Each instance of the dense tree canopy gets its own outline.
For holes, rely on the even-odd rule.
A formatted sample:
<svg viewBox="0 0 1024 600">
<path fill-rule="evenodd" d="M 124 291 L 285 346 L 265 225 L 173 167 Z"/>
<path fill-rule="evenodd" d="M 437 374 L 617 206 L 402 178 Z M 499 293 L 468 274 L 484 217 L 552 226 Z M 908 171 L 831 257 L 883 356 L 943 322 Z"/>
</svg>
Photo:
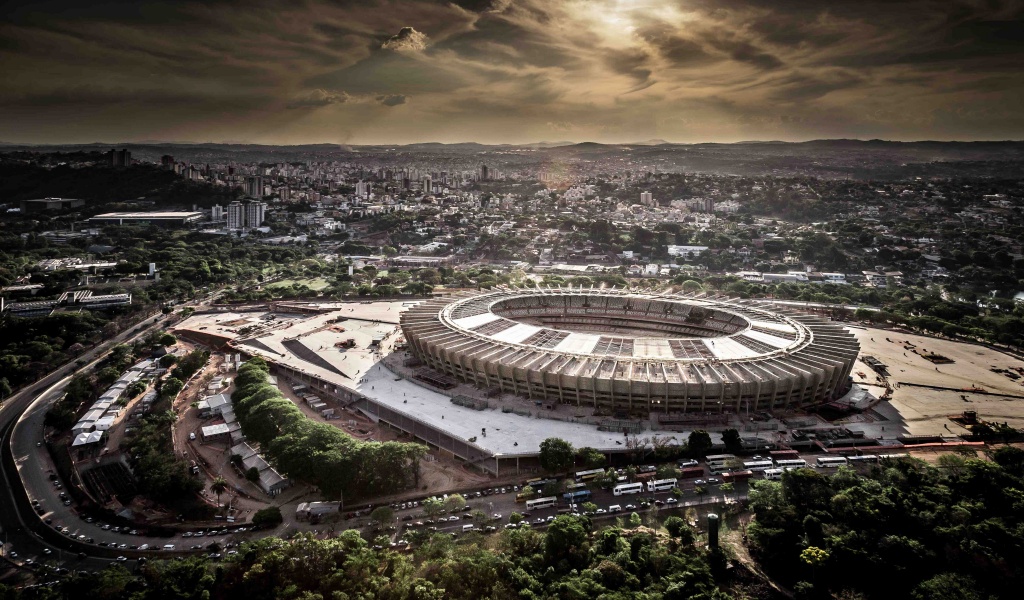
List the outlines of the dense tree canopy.
<svg viewBox="0 0 1024 600">
<path fill-rule="evenodd" d="M 426 452 L 426 448 L 418 444 L 394 442 L 364 442 L 354 439 L 331 425 L 310 420 L 290 401 L 283 397 L 276 387 L 268 383 L 269 369 L 263 360 L 254 357 L 239 369 L 232 398 L 236 415 L 247 438 L 263 450 L 278 469 L 288 476 L 318 486 L 328 498 L 340 498 L 343 493 L 346 500 L 396 492 L 416 484 L 419 460 Z"/>
<path fill-rule="evenodd" d="M 860 477 L 845 468 L 830 476 L 806 468 L 786 473 L 781 482 L 757 481 L 750 494 L 751 507 L 756 516 L 748 531 L 755 554 L 781 579 L 814 581 L 813 587 L 857 590 L 869 598 L 919 597 L 932 598 L 1016 597 L 1024 582 L 1024 481 L 1019 470 L 1022 451 L 1014 448 L 996 451 L 996 463 L 971 458 L 945 462 L 937 468 L 909 459 L 890 461 L 874 469 L 868 477 Z M 963 595 L 956 590 L 972 590 L 979 595 Z"/>
</svg>

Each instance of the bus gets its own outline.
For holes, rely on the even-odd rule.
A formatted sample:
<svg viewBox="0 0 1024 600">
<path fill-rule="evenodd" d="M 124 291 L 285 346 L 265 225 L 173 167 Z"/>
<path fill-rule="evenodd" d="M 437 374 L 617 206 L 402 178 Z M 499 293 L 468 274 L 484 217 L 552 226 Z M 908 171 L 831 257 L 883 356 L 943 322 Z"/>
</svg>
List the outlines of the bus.
<svg viewBox="0 0 1024 600">
<path fill-rule="evenodd" d="M 551 484 L 556 484 L 559 482 L 555 479 L 551 478 L 547 478 L 543 479 L 536 479 L 530 480 L 524 483 L 524 487 L 529 486 L 538 494 L 542 492 L 544 488 Z"/>
<path fill-rule="evenodd" d="M 528 500 L 526 503 L 526 507 L 528 511 L 552 507 L 556 506 L 558 501 L 557 497 L 552 496 L 533 500 Z"/>
<path fill-rule="evenodd" d="M 763 471 L 763 475 L 764 479 L 769 480 L 781 480 L 785 469 L 779 468 L 773 468 L 771 469 L 767 469 Z"/>
<path fill-rule="evenodd" d="M 756 472 L 774 468 L 776 466 L 774 462 L 770 460 L 763 460 L 759 461 L 748 461 L 743 463 L 744 469 L 754 471 Z"/>
<path fill-rule="evenodd" d="M 878 462 L 879 458 L 877 455 L 870 454 L 872 455 L 868 455 L 852 456 L 848 457 L 848 463 L 851 464 L 864 463 L 868 463 L 873 464 Z"/>
<path fill-rule="evenodd" d="M 744 481 L 751 479 L 754 474 L 752 470 L 743 470 L 728 472 L 722 474 L 722 479 L 724 483 Z"/>
<path fill-rule="evenodd" d="M 563 494 L 563 498 L 570 504 L 577 504 L 591 500 L 592 494 L 589 490 L 584 489 Z"/>
<path fill-rule="evenodd" d="M 704 475 L 704 471 L 703 467 L 696 466 L 698 467 L 690 467 L 684 468 L 680 470 L 680 479 L 686 479 L 699 478 Z"/>
<path fill-rule="evenodd" d="M 633 494 L 642 493 L 644 489 L 643 483 L 629 483 L 625 484 L 619 484 L 613 488 L 613 495 L 618 496 L 628 494 Z"/>
<path fill-rule="evenodd" d="M 709 465 L 708 468 L 709 473 L 714 474 L 722 474 L 730 471 L 736 469 L 735 463 L 731 462 L 729 463 L 718 463 L 713 465 Z"/>
<path fill-rule="evenodd" d="M 606 469 L 599 468 L 595 469 L 580 471 L 575 473 L 575 482 L 583 482 L 592 480 L 604 474 Z"/>
<path fill-rule="evenodd" d="M 677 479 L 671 478 L 670 479 L 666 479 L 651 481 L 647 483 L 647 491 L 652 492 L 668 491 L 677 486 Z"/>
<path fill-rule="evenodd" d="M 886 454 L 878 455 L 879 461 L 886 460 L 896 460 L 904 458 L 908 458 L 910 457 L 909 453 L 897 453 L 893 454 Z"/>
<path fill-rule="evenodd" d="M 775 466 L 779 468 L 794 467 L 800 468 L 808 466 L 806 460 L 800 459 L 784 459 L 775 461 Z"/>
<path fill-rule="evenodd" d="M 817 457 L 817 467 L 822 468 L 835 468 L 841 466 L 847 465 L 848 461 L 847 457 L 839 456 L 834 457 Z"/>
<path fill-rule="evenodd" d="M 715 464 L 722 464 L 736 460 L 736 456 L 731 454 L 722 454 L 720 455 L 709 455 L 705 457 L 706 464 L 710 467 Z"/>
</svg>

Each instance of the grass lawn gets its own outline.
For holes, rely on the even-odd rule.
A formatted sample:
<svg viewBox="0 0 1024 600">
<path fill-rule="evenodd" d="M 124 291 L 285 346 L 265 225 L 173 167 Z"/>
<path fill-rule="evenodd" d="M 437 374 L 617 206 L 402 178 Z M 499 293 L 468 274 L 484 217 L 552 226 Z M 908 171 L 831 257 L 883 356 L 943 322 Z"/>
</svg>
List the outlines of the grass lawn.
<svg viewBox="0 0 1024 600">
<path fill-rule="evenodd" d="M 286 279 L 274 282 L 268 285 L 267 288 L 289 287 L 295 284 L 302 284 L 307 286 L 314 291 L 318 291 L 327 287 L 329 282 L 324 278 L 300 278 L 296 279 Z"/>
</svg>

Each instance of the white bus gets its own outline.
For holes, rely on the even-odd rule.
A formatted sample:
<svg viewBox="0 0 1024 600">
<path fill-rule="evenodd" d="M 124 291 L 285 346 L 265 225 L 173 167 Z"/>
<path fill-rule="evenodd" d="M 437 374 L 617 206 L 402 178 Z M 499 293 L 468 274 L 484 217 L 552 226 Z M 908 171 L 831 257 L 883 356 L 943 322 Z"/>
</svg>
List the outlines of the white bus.
<svg viewBox="0 0 1024 600">
<path fill-rule="evenodd" d="M 775 466 L 778 468 L 795 467 L 799 468 L 808 466 L 806 460 L 800 459 L 783 459 L 775 461 Z"/>
<path fill-rule="evenodd" d="M 904 458 L 909 458 L 909 453 L 897 453 L 893 454 L 883 454 L 878 456 L 879 461 L 888 459 L 891 460 L 896 460 Z"/>
<path fill-rule="evenodd" d="M 820 468 L 835 468 L 841 466 L 847 465 L 848 461 L 847 457 L 839 456 L 834 457 L 817 457 L 817 466 Z"/>
<path fill-rule="evenodd" d="M 736 460 L 736 456 L 731 454 L 722 454 L 720 455 L 707 455 L 705 461 L 709 468 L 717 464 L 722 464 Z"/>
<path fill-rule="evenodd" d="M 861 455 L 859 456 L 852 456 L 848 457 L 848 463 L 852 464 L 855 463 L 877 463 L 879 458 L 877 455 Z"/>
<path fill-rule="evenodd" d="M 557 497 L 547 497 L 531 500 L 527 500 L 526 505 L 527 510 L 531 510 L 547 508 L 556 506 L 558 501 Z"/>
<path fill-rule="evenodd" d="M 767 469 L 763 471 L 763 475 L 764 479 L 769 480 L 781 480 L 785 469 L 781 468 L 773 468 L 771 469 Z"/>
<path fill-rule="evenodd" d="M 613 488 L 613 495 L 618 496 L 628 494 L 633 494 L 642 493 L 644 489 L 643 483 L 629 483 L 617 485 Z"/>
<path fill-rule="evenodd" d="M 774 462 L 770 460 L 763 460 L 759 461 L 749 461 L 743 463 L 743 469 L 750 470 L 756 472 L 774 468 L 775 466 Z"/>
<path fill-rule="evenodd" d="M 647 484 L 649 492 L 654 492 L 667 491 L 677 486 L 677 479 L 673 478 L 668 479 L 658 480 L 648 482 Z"/>
</svg>

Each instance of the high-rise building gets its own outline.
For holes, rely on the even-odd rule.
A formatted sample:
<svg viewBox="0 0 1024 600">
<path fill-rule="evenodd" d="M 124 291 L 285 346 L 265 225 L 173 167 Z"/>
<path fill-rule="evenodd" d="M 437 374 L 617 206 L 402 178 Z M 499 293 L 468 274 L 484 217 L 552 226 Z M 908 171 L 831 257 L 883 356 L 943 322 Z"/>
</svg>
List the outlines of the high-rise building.
<svg viewBox="0 0 1024 600">
<path fill-rule="evenodd" d="M 355 189 L 355 193 L 357 197 L 365 198 L 369 196 L 370 192 L 371 186 L 369 182 L 360 181 L 356 183 Z"/>
<path fill-rule="evenodd" d="M 640 193 L 640 203 L 643 205 L 648 206 L 652 205 L 654 201 L 653 196 L 651 192 L 645 192 Z"/>
<path fill-rule="evenodd" d="M 263 223 L 267 207 L 267 204 L 263 202 L 250 202 L 245 205 L 245 226 L 249 228 L 259 227 Z"/>
<path fill-rule="evenodd" d="M 485 181 L 489 179 L 489 171 L 487 165 L 481 165 L 479 171 L 479 180 Z"/>
<path fill-rule="evenodd" d="M 164 169 L 173 170 L 175 162 L 174 157 L 170 155 L 163 155 L 161 158 L 161 165 Z"/>
<path fill-rule="evenodd" d="M 110 151 L 111 165 L 115 167 L 127 167 L 131 165 L 131 153 L 128 149 L 118 150 L 115 149 Z"/>
<path fill-rule="evenodd" d="M 265 195 L 263 178 L 260 176 L 247 176 L 245 179 L 245 184 L 244 189 L 247 196 L 254 198 L 261 198 Z"/>
<path fill-rule="evenodd" d="M 218 204 L 212 207 L 211 216 L 211 221 L 222 221 L 225 217 L 225 211 L 223 207 Z"/>
<path fill-rule="evenodd" d="M 255 201 L 245 201 L 247 202 L 234 201 L 228 205 L 226 210 L 227 216 L 227 228 L 232 229 L 248 229 L 259 227 L 264 222 L 267 207 L 267 203 Z"/>
<path fill-rule="evenodd" d="M 279 197 L 282 202 L 290 202 L 290 191 L 291 191 L 289 187 L 286 186 L 279 189 Z"/>
<path fill-rule="evenodd" d="M 242 203 L 238 201 L 234 201 L 226 207 L 227 219 L 227 228 L 232 229 L 242 229 L 244 226 L 244 212 Z"/>
</svg>

